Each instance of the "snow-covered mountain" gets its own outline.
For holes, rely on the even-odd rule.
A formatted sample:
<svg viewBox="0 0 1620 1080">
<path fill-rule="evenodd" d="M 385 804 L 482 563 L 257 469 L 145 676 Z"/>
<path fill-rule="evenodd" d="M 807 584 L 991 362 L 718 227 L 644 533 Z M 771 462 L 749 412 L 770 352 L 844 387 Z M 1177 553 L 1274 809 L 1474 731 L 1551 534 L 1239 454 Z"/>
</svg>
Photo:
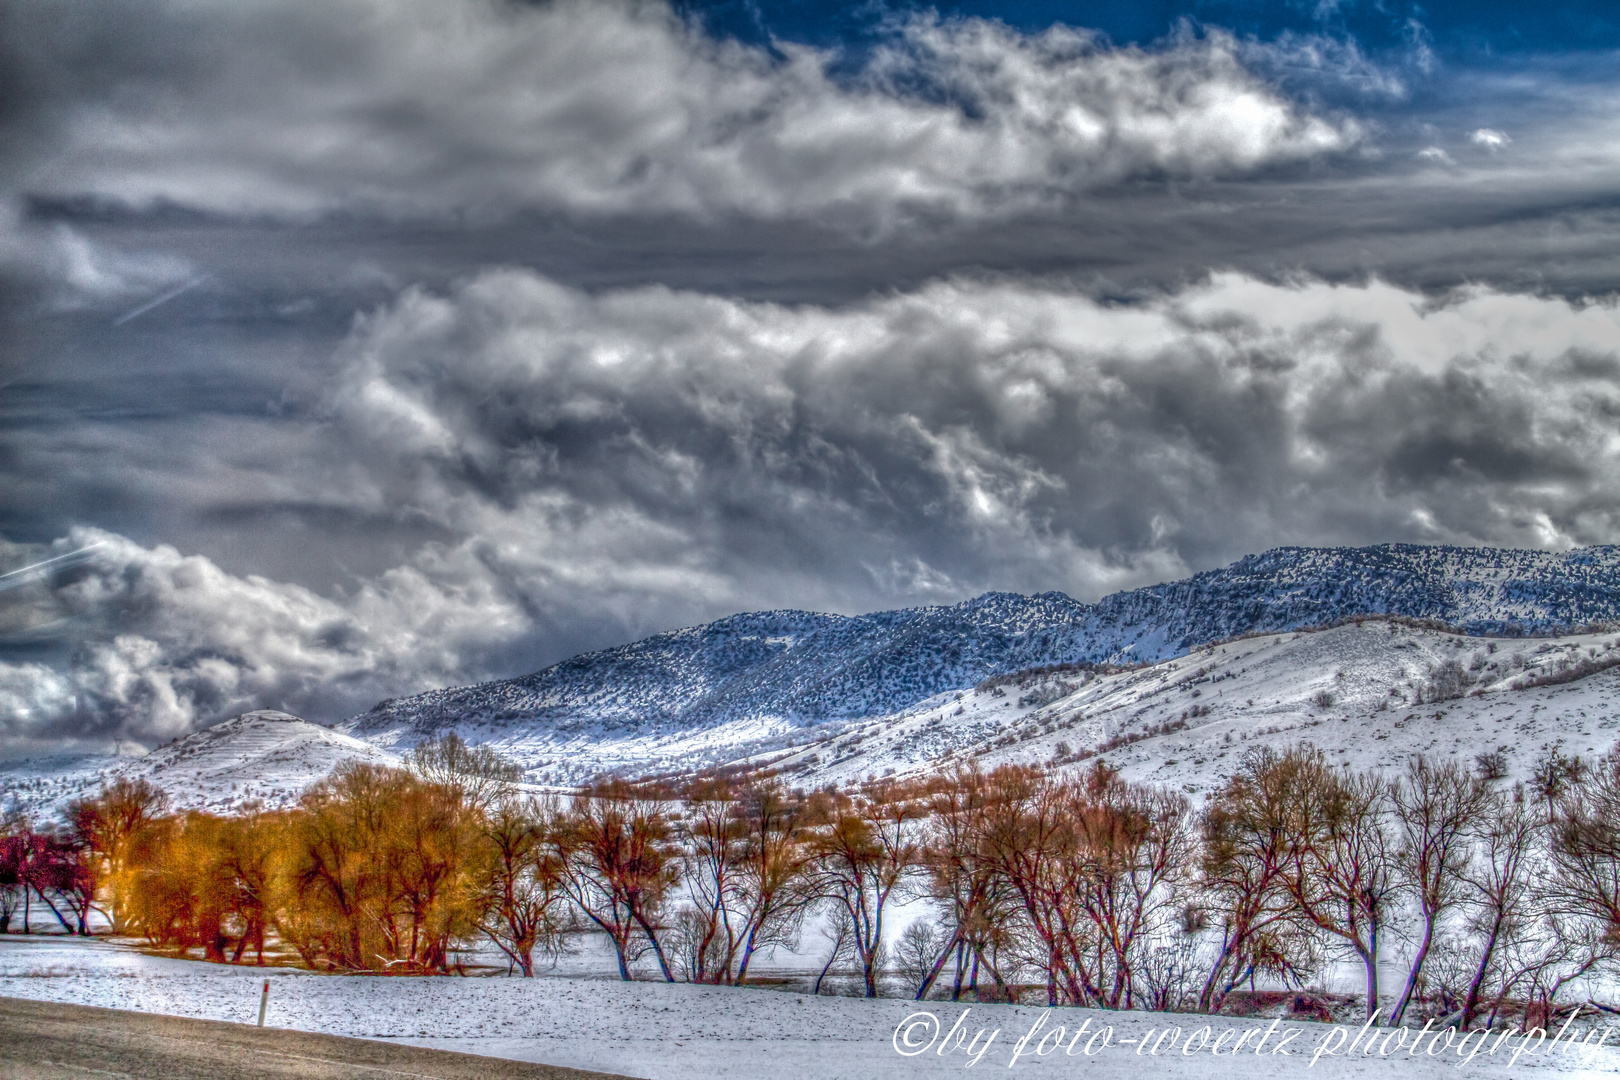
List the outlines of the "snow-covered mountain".
<svg viewBox="0 0 1620 1080">
<path fill-rule="evenodd" d="M 967 690 L 945 692 L 892 713 L 802 727 L 766 718 L 683 731 L 568 733 L 546 725 L 463 725 L 465 735 L 522 764 L 534 784 L 565 786 L 608 772 L 679 775 L 723 764 L 768 768 L 805 787 L 976 764 L 984 768 L 1010 762 L 1083 769 L 1101 757 L 1133 779 L 1169 785 L 1198 796 L 1218 785 L 1247 746 L 1313 742 L 1338 761 L 1360 768 L 1398 769 L 1417 751 L 1465 760 L 1499 749 L 1507 776 L 1522 778 L 1551 749 L 1593 758 L 1620 739 L 1620 629 L 1554 637 L 1477 638 L 1399 618 L 1376 617 L 1318 630 L 1258 634 L 1202 647 L 1156 664 L 1124 667 L 1071 664 L 992 677 Z M 177 806 L 220 810 L 252 800 L 279 807 L 343 760 L 398 764 L 401 759 L 377 746 L 280 713 L 241 716 L 137 759 L 89 758 L 53 763 L 10 763 L 0 769 L 0 789 L 44 820 L 116 775 L 143 776 L 167 789 Z"/>
<path fill-rule="evenodd" d="M 992 675 L 1072 661 L 1152 662 L 1180 656 L 1200 644 L 1246 634 L 1321 625 L 1360 614 L 1392 614 L 1435 621 L 1473 633 L 1547 633 L 1620 618 L 1620 547 L 1589 548 L 1565 553 L 1383 544 L 1366 548 L 1279 548 L 1185 580 L 1116 594 L 1088 605 L 1056 592 L 1027 596 L 994 592 L 954 606 L 906 609 L 853 617 L 790 611 L 744 614 L 579 656 L 529 676 L 385 701 L 339 728 L 387 747 L 407 746 L 454 727 L 470 737 L 570 747 L 717 736 L 728 745 L 744 734 L 761 737 L 796 728 L 895 713 L 943 692 L 965 689 Z"/>
<path fill-rule="evenodd" d="M 1207 791 L 1250 743 L 1312 741 L 1359 766 L 1394 766 L 1418 750 L 1469 757 L 1500 746 L 1516 775 L 1556 743 L 1573 753 L 1598 754 L 1617 736 L 1620 630 L 1591 624 L 1620 620 L 1620 548 L 1566 553 L 1387 546 L 1363 549 L 1278 549 L 1184 581 L 1118 594 L 1088 606 L 1060 594 L 990 594 L 962 604 L 849 617 L 799 612 L 745 614 L 579 657 L 524 678 L 391 700 L 333 730 L 275 712 L 250 712 L 136 759 L 106 757 L 0 765 L 2 795 L 46 815 L 115 775 L 145 776 L 166 787 L 178 806 L 222 808 L 253 799 L 280 806 L 343 760 L 396 764 L 414 744 L 451 728 L 523 765 L 532 784 L 571 785 L 601 774 L 680 774 L 726 764 L 767 766 L 806 786 L 976 762 L 1021 761 L 1081 768 L 1099 754 L 1134 777 Z M 1445 670 L 1454 685 L 1430 685 Z"/>
<path fill-rule="evenodd" d="M 531 783 L 566 787 L 605 773 L 678 776 L 719 766 L 744 765 L 775 770 L 796 785 L 843 784 L 891 774 L 907 775 L 974 762 L 985 768 L 1011 762 L 1083 769 L 1099 756 L 1131 777 L 1200 792 L 1215 786 L 1248 745 L 1312 742 L 1357 768 L 1398 768 L 1417 751 L 1466 760 L 1501 747 L 1508 775 L 1521 777 L 1554 746 L 1589 758 L 1606 751 L 1620 733 L 1620 630 L 1552 637 L 1478 638 L 1397 617 L 1374 617 L 1319 629 L 1252 635 L 1199 648 L 1156 664 L 1125 667 L 1073 663 L 993 677 L 965 690 L 943 692 L 891 713 L 803 726 L 765 717 L 685 730 L 639 731 L 603 725 L 591 732 L 541 724 L 463 724 L 462 734 L 525 766 Z"/>
<path fill-rule="evenodd" d="M 12 762 L 0 767 L 0 791 L 38 818 L 49 818 L 77 796 L 92 794 L 115 777 L 143 778 L 166 790 L 174 808 L 223 810 L 254 800 L 274 808 L 294 802 L 305 788 L 344 762 L 355 760 L 384 765 L 401 765 L 401 758 L 377 746 L 274 709 L 243 714 L 138 757 L 80 755 L 68 759 Z"/>
<path fill-rule="evenodd" d="M 1398 770 L 1417 752 L 1472 763 L 1479 755 L 1498 751 L 1507 778 L 1526 778 L 1535 762 L 1553 750 L 1592 759 L 1620 740 L 1620 630 L 1544 638 L 1478 638 L 1379 617 L 1320 630 L 1257 635 L 1199 648 L 1181 657 L 1138 668 L 1096 671 L 1077 668 L 1026 672 L 989 680 L 974 689 L 937 696 L 892 716 L 861 721 L 756 757 L 807 787 L 854 781 L 893 772 L 904 775 L 974 762 L 987 769 L 1006 762 L 1081 769 L 1100 757 L 1129 777 L 1202 793 L 1218 784 L 1248 746 L 1313 743 L 1337 762 L 1361 769 Z"/>
</svg>

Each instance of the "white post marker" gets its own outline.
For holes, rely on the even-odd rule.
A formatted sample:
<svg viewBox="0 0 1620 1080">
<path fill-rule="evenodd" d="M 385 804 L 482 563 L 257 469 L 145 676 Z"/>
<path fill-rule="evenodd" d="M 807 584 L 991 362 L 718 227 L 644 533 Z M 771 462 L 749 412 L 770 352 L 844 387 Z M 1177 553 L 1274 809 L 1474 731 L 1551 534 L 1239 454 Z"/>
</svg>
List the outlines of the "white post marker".
<svg viewBox="0 0 1620 1080">
<path fill-rule="evenodd" d="M 262 1028 L 265 1024 L 266 1015 L 270 985 L 270 980 L 265 979 L 263 985 L 259 1010 L 257 1026 Z"/>
</svg>

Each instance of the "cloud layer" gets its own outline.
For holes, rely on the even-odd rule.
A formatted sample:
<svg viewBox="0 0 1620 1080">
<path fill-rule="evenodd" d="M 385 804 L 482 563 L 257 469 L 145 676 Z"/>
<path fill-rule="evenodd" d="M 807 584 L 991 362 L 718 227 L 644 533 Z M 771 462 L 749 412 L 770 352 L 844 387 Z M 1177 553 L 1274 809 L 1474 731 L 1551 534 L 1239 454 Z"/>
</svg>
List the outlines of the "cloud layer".
<svg viewBox="0 0 1620 1080">
<path fill-rule="evenodd" d="M 1087 599 L 1282 543 L 1420 541 L 1561 547 L 1620 536 L 1620 311 L 1613 302 L 1584 304 L 1478 288 L 1437 299 L 1386 284 L 1267 283 L 1230 273 L 1134 305 L 1106 304 L 1070 288 L 966 278 L 840 307 L 754 303 L 657 287 L 589 294 L 524 270 L 489 270 L 442 294 L 414 288 L 359 322 L 337 355 L 312 455 L 344 462 L 340 479 L 298 457 L 278 466 L 280 491 L 408 516 L 439 539 L 413 547 L 398 567 L 325 592 L 227 571 L 205 558 L 82 529 L 58 547 L 105 546 L 33 602 L 76 625 L 77 653 L 63 675 L 0 668 L 14 738 L 65 728 L 157 740 L 259 702 L 333 720 L 387 695 L 515 671 L 516 656 L 562 656 L 584 622 L 617 625 L 621 637 L 747 608 L 788 605 L 853 609 L 956 599 L 988 588 L 1063 589 Z"/>
<path fill-rule="evenodd" d="M 871 230 L 917 214 L 976 218 L 1051 204 L 1100 185 L 1140 176 L 1210 177 L 1340 152 L 1358 143 L 1360 128 L 1348 118 L 1313 115 L 1252 73 L 1235 41 L 1217 31 L 1151 51 L 1102 46 L 1090 32 L 1060 27 L 1029 37 L 990 22 L 919 17 L 907 22 L 856 70 L 834 75 L 839 55 L 783 42 L 774 56 L 761 48 L 709 39 L 658 2 L 571 0 L 529 5 L 473 0 L 455 3 L 346 1 L 311 6 L 253 3 L 198 9 L 184 4 L 109 6 L 91 18 L 73 6 L 38 5 L 14 18 L 8 58 L 46 98 L 11 170 L 13 189 L 53 197 L 89 196 L 140 206 L 170 204 L 217 213 L 306 215 L 348 210 L 408 215 L 506 214 L 523 208 L 601 214 L 664 212 L 712 216 L 804 217 Z"/>
</svg>

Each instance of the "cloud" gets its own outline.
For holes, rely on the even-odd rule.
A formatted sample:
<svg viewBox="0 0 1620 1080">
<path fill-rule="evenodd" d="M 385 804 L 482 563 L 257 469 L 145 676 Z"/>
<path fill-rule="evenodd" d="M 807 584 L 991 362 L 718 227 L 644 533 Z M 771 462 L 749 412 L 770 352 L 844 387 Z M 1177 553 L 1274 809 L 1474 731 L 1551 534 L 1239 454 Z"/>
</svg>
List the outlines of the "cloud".
<svg viewBox="0 0 1620 1080">
<path fill-rule="evenodd" d="M 0 267 L 44 285 L 43 299 L 48 310 L 59 312 L 116 305 L 159 294 L 194 276 L 195 270 L 187 259 L 170 253 L 126 250 L 116 245 L 98 241 L 66 223 L 57 222 L 47 226 L 33 226 L 21 220 L 16 207 L 0 199 Z"/>
<path fill-rule="evenodd" d="M 210 559 L 83 528 L 45 552 L 8 554 L 17 565 L 99 544 L 53 581 L 19 588 L 35 623 L 69 628 L 70 662 L 0 669 L 0 695 L 11 736 L 50 731 L 159 740 L 256 704 L 334 720 L 389 695 L 528 670 L 577 648 L 583 634 L 607 642 L 748 608 L 796 606 L 858 610 L 961 598 L 989 588 L 1063 589 L 1083 598 L 1176 576 L 1280 543 L 1366 543 L 1397 539 L 1557 548 L 1620 539 L 1620 307 L 1474 288 L 1438 298 L 1384 284 L 1271 283 L 1232 273 L 1123 306 L 1050 284 L 962 278 L 843 306 L 768 304 L 655 287 L 587 293 L 520 269 L 488 270 L 443 293 L 413 288 L 358 322 L 340 351 L 304 456 L 267 464 L 284 495 L 342 499 L 356 515 L 393 508 L 439 539 L 413 545 L 397 566 L 324 590 L 227 571 Z M 341 487 L 308 467 L 314 457 L 345 463 Z"/>
<path fill-rule="evenodd" d="M 1045 206 L 1129 177 L 1217 177 L 1343 152 L 1362 137 L 1353 120 L 1309 113 L 1245 66 L 1254 50 L 1215 30 L 1152 50 L 1107 47 L 1088 32 L 1060 27 L 1027 36 L 990 21 L 919 16 L 901 24 L 853 74 L 838 54 L 780 41 L 775 51 L 710 39 L 657 2 L 564 0 L 532 5 L 466 0 L 452 3 L 345 1 L 293 8 L 278 4 L 109 6 L 91 21 L 55 4 L 38 5 L 14 20 L 9 60 L 29 76 L 9 185 L 30 195 L 237 214 L 312 215 L 348 210 L 403 215 L 503 215 L 526 209 L 597 215 L 645 213 L 817 220 L 879 230 L 913 215 L 979 218 Z M 1353 80 L 1372 78 L 1360 54 L 1297 41 L 1288 46 L 1295 66 L 1354 68 Z"/>
<path fill-rule="evenodd" d="M 1470 135 L 1470 142 L 1476 146 L 1495 152 L 1505 148 L 1512 141 L 1509 136 L 1498 130 L 1487 128 L 1480 128 L 1473 131 Z"/>
<path fill-rule="evenodd" d="M 443 296 L 414 291 L 360 325 L 345 351 L 348 377 L 331 407 L 376 462 L 393 462 L 391 500 L 407 502 L 452 533 L 519 537 L 533 520 L 552 544 L 570 520 L 590 521 L 612 507 L 631 536 L 658 531 L 706 573 L 714 603 L 761 595 L 762 573 L 789 572 L 801 557 L 822 583 L 848 580 L 854 555 L 869 567 L 926 567 L 911 578 L 952 581 L 958 589 L 1061 587 L 1083 596 L 1280 542 L 1368 542 L 1411 533 L 1414 513 L 1433 523 L 1427 535 L 1459 543 L 1604 543 L 1614 538 L 1608 421 L 1620 331 L 1615 307 L 1475 289 L 1437 300 L 1383 283 L 1275 285 L 1232 274 L 1134 306 L 1106 305 L 1070 289 L 963 279 L 839 308 L 755 304 L 658 288 L 587 295 L 523 271 L 490 271 Z"/>
<path fill-rule="evenodd" d="M 83 564 L 29 598 L 37 624 L 68 623 L 74 651 L 66 665 L 0 663 L 0 730 L 10 742 L 72 735 L 80 740 L 118 736 L 155 744 L 248 708 L 285 704 L 306 712 L 381 695 L 400 685 L 465 678 L 480 671 L 480 654 L 525 631 L 528 619 L 487 573 L 469 569 L 459 552 L 421 552 L 416 565 L 404 565 L 334 596 L 321 596 L 299 585 L 227 573 L 206 557 L 182 554 L 166 544 L 147 549 L 122 536 L 84 527 L 54 546 L 58 549 L 87 551 Z"/>
</svg>

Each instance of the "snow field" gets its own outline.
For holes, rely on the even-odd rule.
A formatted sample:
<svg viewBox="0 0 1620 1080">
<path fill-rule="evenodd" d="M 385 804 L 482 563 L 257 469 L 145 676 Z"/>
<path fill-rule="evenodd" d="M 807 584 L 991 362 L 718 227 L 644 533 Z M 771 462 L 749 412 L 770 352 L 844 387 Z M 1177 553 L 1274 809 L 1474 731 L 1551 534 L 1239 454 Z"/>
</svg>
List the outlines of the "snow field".
<svg viewBox="0 0 1620 1080">
<path fill-rule="evenodd" d="M 263 979 L 271 978 L 269 1025 L 605 1071 L 654 1080 L 761 1077 L 771 1080 L 868 1080 L 873 1077 L 920 1078 L 1004 1073 L 1021 1038 L 1040 1024 L 1011 1069 L 1043 1076 L 1085 1075 L 1089 1077 L 1183 1076 L 1211 1080 L 1298 1076 L 1421 1078 L 1532 1070 L 1531 1076 L 1610 1077 L 1620 1068 L 1620 1052 L 1525 1054 L 1510 1067 L 1515 1041 L 1465 1063 L 1445 1041 L 1389 1049 L 1386 1030 L 1371 1055 L 1344 1053 L 1357 1028 L 1279 1021 L 1267 1045 L 1291 1053 L 1216 1055 L 1204 1044 L 1226 1031 L 1266 1030 L 1269 1020 L 1064 1009 L 820 997 L 780 992 L 557 975 L 534 978 L 388 978 L 320 975 L 288 969 L 238 968 L 150 957 L 110 941 L 0 937 L 0 994 L 252 1024 Z M 989 1045 L 975 1066 L 966 1050 L 974 1034 Z M 896 1031 L 909 1018 L 910 1057 Z M 1338 1051 L 1311 1064 L 1311 1055 L 1323 1044 Z"/>
</svg>

